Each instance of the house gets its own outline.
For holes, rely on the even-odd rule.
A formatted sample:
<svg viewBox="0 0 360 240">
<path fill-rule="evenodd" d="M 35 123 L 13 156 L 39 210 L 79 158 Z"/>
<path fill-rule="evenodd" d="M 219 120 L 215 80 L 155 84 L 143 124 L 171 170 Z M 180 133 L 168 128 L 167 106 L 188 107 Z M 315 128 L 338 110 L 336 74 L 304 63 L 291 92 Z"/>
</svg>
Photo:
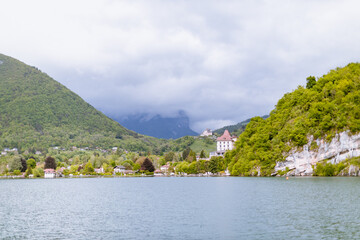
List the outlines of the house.
<svg viewBox="0 0 360 240">
<path fill-rule="evenodd" d="M 125 170 L 124 173 L 124 175 L 130 175 L 134 174 L 133 170 Z"/>
<path fill-rule="evenodd" d="M 124 173 L 124 172 L 126 169 L 124 166 L 120 165 L 118 167 L 117 165 L 114 169 L 114 173 Z"/>
<path fill-rule="evenodd" d="M 63 177 L 63 171 L 67 168 L 64 167 L 59 168 L 56 172 L 56 177 Z"/>
<path fill-rule="evenodd" d="M 213 134 L 211 129 L 208 129 L 204 130 L 200 136 L 212 136 Z"/>
<path fill-rule="evenodd" d="M 155 169 L 154 176 L 163 176 L 164 175 L 162 171 L 158 169 L 156 171 Z"/>
<path fill-rule="evenodd" d="M 44 172 L 44 178 L 54 178 L 55 176 L 55 170 L 53 169 L 45 169 Z"/>
<path fill-rule="evenodd" d="M 100 174 L 100 173 L 104 173 L 104 171 L 103 167 L 99 168 L 96 168 L 94 169 L 95 173 Z"/>
<path fill-rule="evenodd" d="M 160 167 L 161 172 L 166 173 L 168 173 L 170 167 L 170 163 L 168 162 L 167 164 Z"/>
<path fill-rule="evenodd" d="M 225 130 L 223 135 L 217 138 L 217 148 L 216 155 L 219 156 L 223 156 L 226 151 L 234 149 L 234 144 L 237 139 L 237 137 L 235 136 L 231 136 L 228 130 Z"/>
</svg>

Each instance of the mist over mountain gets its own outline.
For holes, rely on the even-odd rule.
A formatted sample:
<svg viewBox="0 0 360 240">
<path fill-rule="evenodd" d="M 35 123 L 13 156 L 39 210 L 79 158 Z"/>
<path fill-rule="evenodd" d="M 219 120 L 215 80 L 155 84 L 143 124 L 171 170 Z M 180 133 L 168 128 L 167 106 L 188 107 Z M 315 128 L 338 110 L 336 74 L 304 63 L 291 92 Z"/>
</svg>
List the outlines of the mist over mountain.
<svg viewBox="0 0 360 240">
<path fill-rule="evenodd" d="M 141 114 L 131 115 L 124 118 L 113 118 L 125 127 L 138 133 L 158 138 L 171 139 L 176 139 L 185 136 L 194 136 L 199 135 L 189 127 L 189 118 L 184 111 L 179 111 L 178 116 L 172 117 L 164 117 L 158 114 L 154 115 L 149 114 L 145 113 Z"/>
</svg>

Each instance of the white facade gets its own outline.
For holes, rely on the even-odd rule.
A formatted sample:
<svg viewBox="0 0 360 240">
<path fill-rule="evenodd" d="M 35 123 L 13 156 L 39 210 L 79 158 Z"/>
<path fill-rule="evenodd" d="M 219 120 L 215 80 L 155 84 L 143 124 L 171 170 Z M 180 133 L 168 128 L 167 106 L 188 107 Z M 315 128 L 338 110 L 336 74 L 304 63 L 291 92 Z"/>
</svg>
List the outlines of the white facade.
<svg viewBox="0 0 360 240">
<path fill-rule="evenodd" d="M 223 135 L 222 136 L 217 138 L 217 153 L 221 155 L 223 155 L 223 153 L 229 150 L 233 150 L 235 146 L 234 144 L 237 139 L 235 136 L 231 136 L 228 130 L 225 130 Z"/>
<path fill-rule="evenodd" d="M 44 172 L 44 178 L 55 178 L 55 170 L 53 169 L 45 169 Z"/>
<path fill-rule="evenodd" d="M 116 166 L 114 169 L 114 173 L 124 173 L 126 169 L 124 166 L 120 165 L 121 166 Z"/>
<path fill-rule="evenodd" d="M 213 134 L 212 135 L 212 130 L 208 129 L 207 129 L 199 136 L 212 136 Z"/>
<path fill-rule="evenodd" d="M 234 143 L 231 139 L 231 141 L 217 141 L 217 151 L 219 152 L 223 152 L 228 150 L 232 150 L 234 147 Z"/>
</svg>

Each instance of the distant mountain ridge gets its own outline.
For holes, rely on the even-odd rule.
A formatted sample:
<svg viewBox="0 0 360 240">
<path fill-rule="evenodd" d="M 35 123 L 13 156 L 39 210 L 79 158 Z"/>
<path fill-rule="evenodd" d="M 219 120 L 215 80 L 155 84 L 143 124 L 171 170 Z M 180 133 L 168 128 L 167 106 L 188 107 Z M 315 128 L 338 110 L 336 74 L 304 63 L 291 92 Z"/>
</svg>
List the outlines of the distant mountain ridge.
<svg viewBox="0 0 360 240">
<path fill-rule="evenodd" d="M 144 114 L 132 115 L 125 118 L 118 119 L 114 119 L 127 128 L 136 132 L 146 135 L 158 138 L 169 139 L 177 139 L 184 136 L 195 136 L 199 134 L 189 128 L 189 119 L 185 112 L 180 111 L 177 117 L 163 117 L 158 114 L 154 116 L 149 116 L 149 114 Z"/>
<path fill-rule="evenodd" d="M 226 129 L 232 134 L 238 136 L 245 130 L 246 126 L 251 120 L 251 118 L 249 119 L 247 119 L 234 125 L 230 125 L 226 126 L 223 127 L 213 131 L 213 133 L 221 135 L 222 134 L 223 134 Z M 266 119 L 270 116 L 269 115 L 265 115 L 260 118 Z"/>
</svg>

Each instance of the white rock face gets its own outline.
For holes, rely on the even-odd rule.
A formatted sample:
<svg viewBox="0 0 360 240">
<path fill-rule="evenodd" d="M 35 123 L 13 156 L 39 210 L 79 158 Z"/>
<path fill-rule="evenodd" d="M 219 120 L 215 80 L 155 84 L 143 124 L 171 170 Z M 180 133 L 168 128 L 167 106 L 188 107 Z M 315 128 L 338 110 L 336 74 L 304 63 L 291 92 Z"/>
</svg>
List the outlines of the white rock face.
<svg viewBox="0 0 360 240">
<path fill-rule="evenodd" d="M 326 160 L 334 164 L 341 162 L 348 158 L 356 157 L 360 156 L 360 133 L 355 135 L 350 136 L 347 130 L 336 135 L 329 144 L 324 141 L 326 140 L 320 139 L 316 140 L 317 144 L 319 148 L 313 151 L 309 151 L 310 147 L 313 137 L 309 138 L 308 144 L 303 146 L 303 150 L 300 152 L 295 151 L 297 150 L 292 150 L 287 158 L 282 162 L 277 162 L 275 167 L 275 171 L 285 170 L 287 166 L 290 170 L 294 170 L 294 174 L 303 176 L 308 175 L 312 175 L 313 171 L 312 166 L 318 162 Z"/>
</svg>

